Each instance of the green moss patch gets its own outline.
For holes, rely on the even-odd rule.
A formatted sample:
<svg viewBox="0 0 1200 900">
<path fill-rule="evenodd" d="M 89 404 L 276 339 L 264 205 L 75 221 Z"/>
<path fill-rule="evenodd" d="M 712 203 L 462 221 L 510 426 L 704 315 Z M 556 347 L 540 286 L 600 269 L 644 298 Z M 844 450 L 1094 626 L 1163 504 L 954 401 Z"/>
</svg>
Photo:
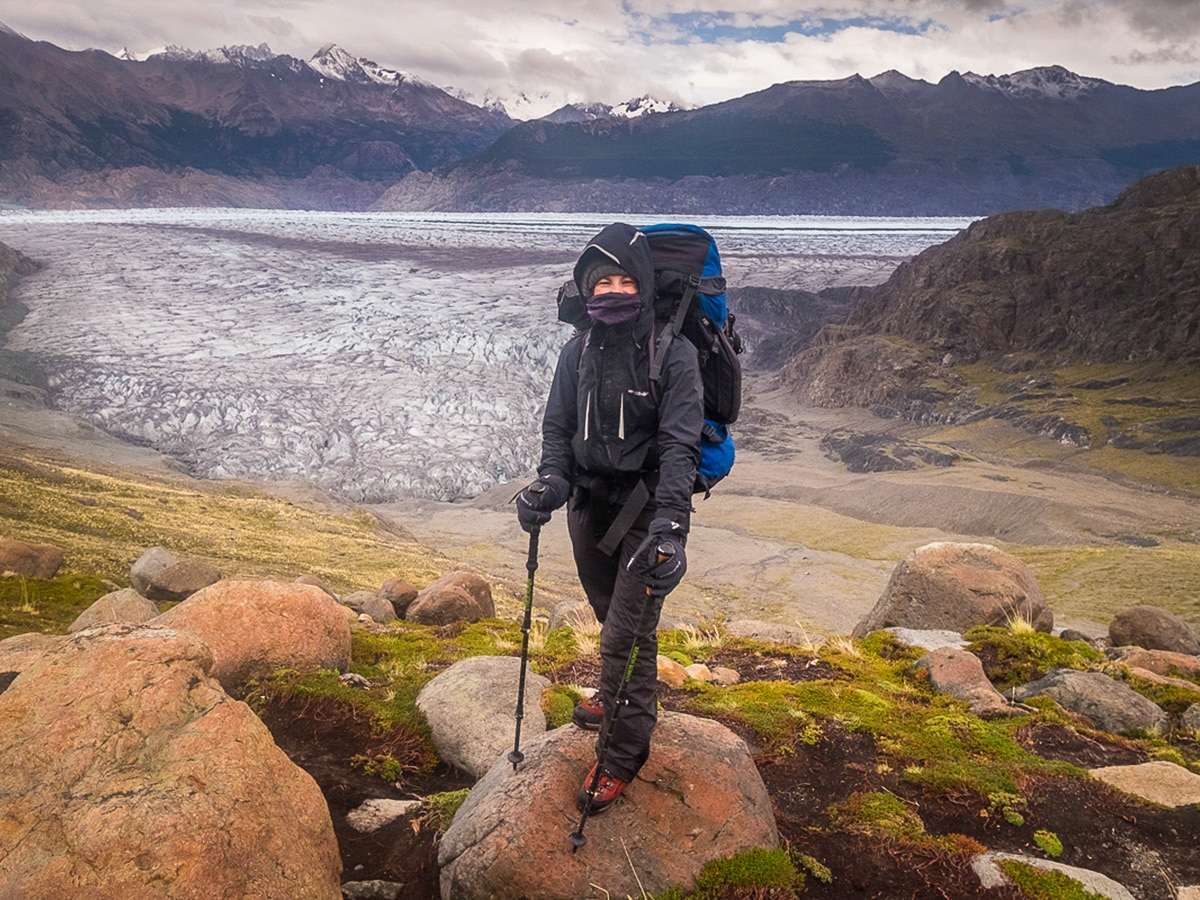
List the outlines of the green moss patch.
<svg viewBox="0 0 1200 900">
<path fill-rule="evenodd" d="M 51 634 L 62 634 L 78 616 L 99 598 L 115 589 L 113 582 L 93 576 L 66 575 L 47 580 L 29 579 L 17 576 L 0 579 L 0 639 L 28 632 Z"/>
<path fill-rule="evenodd" d="M 1004 860 L 999 863 L 1001 869 L 1016 886 L 1032 900 L 1106 900 L 1102 895 L 1086 890 L 1081 883 L 1061 872 L 1043 869 L 1014 860 Z"/>
<path fill-rule="evenodd" d="M 710 861 L 704 865 L 691 890 L 675 888 L 656 896 L 655 900 L 793 900 L 804 883 L 804 877 L 795 867 L 786 850 L 752 849 L 731 857 Z"/>
<path fill-rule="evenodd" d="M 1036 680 L 1055 668 L 1068 668 L 1086 670 L 1103 662 L 1104 658 L 1086 643 L 1079 641 L 1065 641 L 1052 635 L 1039 632 L 1014 633 L 1006 628 L 990 626 L 977 626 L 967 631 L 965 637 L 970 643 L 967 649 L 979 656 L 984 665 L 985 674 L 1000 691 Z"/>
</svg>

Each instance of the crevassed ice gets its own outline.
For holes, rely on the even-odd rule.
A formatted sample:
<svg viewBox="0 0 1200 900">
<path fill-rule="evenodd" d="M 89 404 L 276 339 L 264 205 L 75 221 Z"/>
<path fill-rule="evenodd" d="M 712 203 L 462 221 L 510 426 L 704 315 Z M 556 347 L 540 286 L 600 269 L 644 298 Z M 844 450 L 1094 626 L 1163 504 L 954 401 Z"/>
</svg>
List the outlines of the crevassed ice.
<svg viewBox="0 0 1200 900">
<path fill-rule="evenodd" d="M 145 442 L 179 458 L 199 477 L 307 481 L 337 496 L 360 502 L 384 502 L 407 496 L 447 499 L 470 496 L 533 469 L 539 450 L 542 407 L 559 349 L 571 332 L 555 320 L 554 297 L 585 241 L 614 217 L 640 223 L 662 218 L 596 215 L 311 213 L 203 209 L 0 213 L 0 240 L 48 265 L 22 283 L 18 295 L 30 312 L 9 337 L 8 347 L 35 353 L 49 377 L 54 403 L 119 436 Z M 763 217 L 705 221 L 719 240 L 731 283 L 794 284 L 800 259 L 839 254 L 883 259 L 887 266 L 949 236 L 970 220 L 842 219 Z"/>
</svg>

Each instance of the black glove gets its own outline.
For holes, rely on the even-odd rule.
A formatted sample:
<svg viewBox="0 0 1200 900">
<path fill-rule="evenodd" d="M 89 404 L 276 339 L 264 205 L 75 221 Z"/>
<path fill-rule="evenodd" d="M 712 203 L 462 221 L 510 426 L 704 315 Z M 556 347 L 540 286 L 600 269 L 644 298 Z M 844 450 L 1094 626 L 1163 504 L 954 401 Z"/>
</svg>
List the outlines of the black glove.
<svg viewBox="0 0 1200 900">
<path fill-rule="evenodd" d="M 570 486 L 566 479 L 556 474 L 548 473 L 521 490 L 515 497 L 518 519 L 523 530 L 530 533 L 549 522 L 552 511 L 566 503 L 570 492 Z"/>
<path fill-rule="evenodd" d="M 686 572 L 687 564 L 684 546 L 686 534 L 682 525 L 667 518 L 655 518 L 650 524 L 648 533 L 650 564 L 645 577 L 647 586 L 653 594 L 664 596 L 677 587 Z"/>
</svg>

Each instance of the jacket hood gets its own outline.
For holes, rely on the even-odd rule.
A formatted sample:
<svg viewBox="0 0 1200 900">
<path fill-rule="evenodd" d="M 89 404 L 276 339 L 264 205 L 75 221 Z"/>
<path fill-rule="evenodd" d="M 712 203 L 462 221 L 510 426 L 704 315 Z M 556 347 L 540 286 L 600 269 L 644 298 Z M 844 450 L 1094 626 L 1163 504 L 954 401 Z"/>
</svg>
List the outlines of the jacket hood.
<svg viewBox="0 0 1200 900">
<path fill-rule="evenodd" d="M 624 223 L 615 223 L 606 227 L 587 244 L 574 268 L 574 279 L 581 296 L 584 291 L 583 278 L 588 268 L 596 261 L 604 261 L 618 265 L 637 280 L 642 308 L 638 321 L 652 327 L 653 319 L 653 300 L 655 292 L 655 282 L 653 262 L 648 241 L 644 234 L 634 227 Z"/>
</svg>

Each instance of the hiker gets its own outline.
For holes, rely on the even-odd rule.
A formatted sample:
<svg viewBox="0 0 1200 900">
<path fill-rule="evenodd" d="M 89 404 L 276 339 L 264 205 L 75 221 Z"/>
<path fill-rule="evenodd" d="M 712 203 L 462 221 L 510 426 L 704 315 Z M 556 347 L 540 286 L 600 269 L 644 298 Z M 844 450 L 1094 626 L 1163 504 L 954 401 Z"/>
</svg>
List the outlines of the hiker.
<svg viewBox="0 0 1200 900">
<path fill-rule="evenodd" d="M 518 519 L 527 532 L 548 523 L 551 513 L 566 503 L 568 528 L 580 582 L 602 628 L 600 646 L 602 666 L 599 692 L 575 708 L 574 724 L 605 736 L 635 638 L 640 637 L 638 655 L 589 811 L 589 789 L 597 768 L 589 772 L 576 799 L 580 810 L 595 813 L 611 806 L 647 759 L 657 716 L 657 625 L 663 597 L 678 585 L 686 570 L 685 546 L 699 457 L 703 392 L 695 347 L 687 340 L 674 340 L 666 347 L 660 379 L 652 390 L 649 375 L 654 347 L 654 268 L 646 236 L 628 224 L 618 223 L 606 227 L 586 246 L 574 269 L 574 279 L 593 324 L 570 339 L 561 352 L 543 418 L 543 445 L 537 480 L 517 495 Z"/>
</svg>

